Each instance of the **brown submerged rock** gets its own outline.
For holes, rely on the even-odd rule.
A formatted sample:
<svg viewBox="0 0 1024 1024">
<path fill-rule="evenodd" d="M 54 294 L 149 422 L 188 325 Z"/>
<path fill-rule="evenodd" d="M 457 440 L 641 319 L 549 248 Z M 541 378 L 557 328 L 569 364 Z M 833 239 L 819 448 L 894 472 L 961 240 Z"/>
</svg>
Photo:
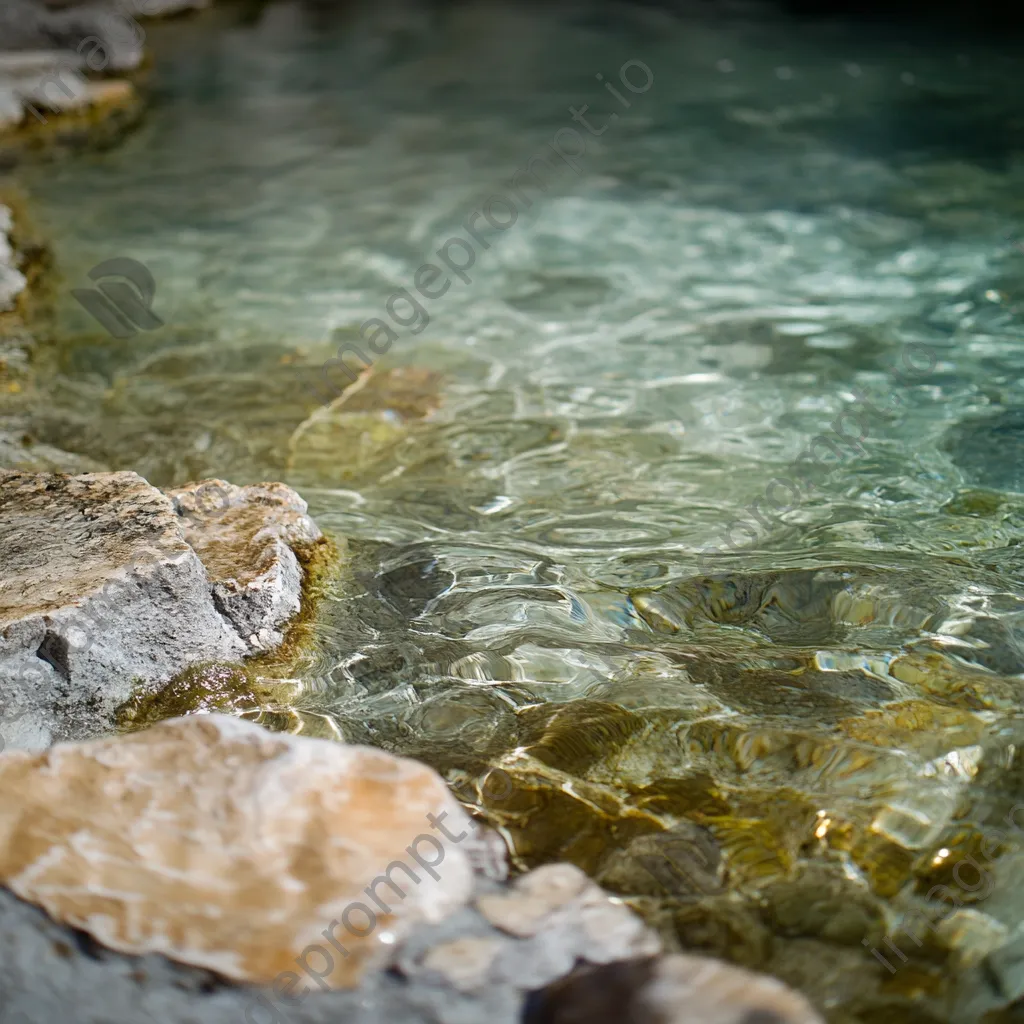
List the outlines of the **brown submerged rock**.
<svg viewBox="0 0 1024 1024">
<path fill-rule="evenodd" d="M 703 957 L 674 955 L 655 960 L 641 960 L 583 969 L 543 993 L 526 1024 L 823 1024 L 806 1000 L 775 979 Z"/>
<path fill-rule="evenodd" d="M 426 418 L 439 407 L 440 374 L 414 366 L 383 369 L 371 367 L 329 404 L 318 409 L 295 430 L 289 442 L 288 479 L 300 484 L 314 484 L 320 486 L 342 486 L 350 484 L 364 471 L 387 457 L 409 433 L 412 424 Z"/>
<path fill-rule="evenodd" d="M 423 755 L 444 768 L 461 798 L 507 838 L 513 863 L 525 869 L 554 858 L 570 860 L 642 913 L 670 948 L 708 954 L 779 977 L 806 994 L 832 1024 L 858 1024 L 878 1020 L 936 1024 L 980 1020 L 977 1009 L 1007 1004 L 1020 969 L 1007 922 L 1019 920 L 1009 840 L 992 848 L 1004 859 L 988 884 L 961 893 L 962 863 L 986 863 L 985 831 L 1020 802 L 1019 680 L 962 659 L 967 651 L 938 650 L 926 637 L 951 604 L 951 586 L 905 573 L 850 568 L 710 577 L 633 595 L 649 630 L 640 642 L 655 645 L 669 665 L 679 699 L 621 706 L 613 684 L 601 691 L 606 700 L 580 699 L 554 704 L 527 703 L 506 716 L 487 749 L 463 751 L 464 762 L 490 765 L 499 783 L 468 785 L 455 750 Z M 918 945 L 901 938 L 907 963 L 884 946 L 903 913 L 922 906 L 944 886 L 964 903 Z M 977 994 L 970 1014 L 952 1005 L 958 987 Z M 889 956 L 898 969 L 893 977 L 871 949 Z M 1004 988 L 996 993 L 988 979 L 995 963 Z M 915 628 L 924 634 L 912 644 L 905 637 Z"/>
</svg>

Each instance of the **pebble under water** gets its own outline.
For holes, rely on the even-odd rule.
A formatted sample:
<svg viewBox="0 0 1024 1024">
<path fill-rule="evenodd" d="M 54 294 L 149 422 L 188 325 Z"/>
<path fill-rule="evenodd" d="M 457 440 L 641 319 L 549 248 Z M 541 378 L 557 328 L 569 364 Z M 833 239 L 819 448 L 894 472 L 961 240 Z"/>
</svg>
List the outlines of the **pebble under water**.
<svg viewBox="0 0 1024 1024">
<path fill-rule="evenodd" d="M 504 836 L 519 867 L 569 859 L 636 906 L 670 942 L 774 973 L 807 993 L 834 1024 L 1009 1021 L 1024 989 L 1024 718 L 1019 711 L 1024 652 L 1024 71 L 1019 44 L 845 21 L 793 21 L 765 10 L 676 16 L 656 9 L 533 8 L 475 2 L 443 10 L 385 6 L 332 19 L 286 2 L 248 13 L 233 6 L 151 27 L 153 106 L 143 127 L 117 149 L 35 169 L 25 183 L 61 266 L 56 326 L 41 355 L 46 395 L 32 416 L 38 439 L 167 486 L 206 476 L 291 483 L 349 555 L 299 646 L 249 673 L 214 672 L 178 700 L 223 701 L 272 727 L 338 737 L 424 758 Z M 155 277 L 159 329 L 120 339 L 105 334 L 70 297 L 93 265 L 117 256 L 141 260 Z M 352 344 L 375 365 L 342 402 L 324 406 L 349 381 L 324 361 Z M 512 180 L 538 154 L 542 178 Z M 369 340 L 358 329 L 370 317 L 385 325 Z"/>
</svg>

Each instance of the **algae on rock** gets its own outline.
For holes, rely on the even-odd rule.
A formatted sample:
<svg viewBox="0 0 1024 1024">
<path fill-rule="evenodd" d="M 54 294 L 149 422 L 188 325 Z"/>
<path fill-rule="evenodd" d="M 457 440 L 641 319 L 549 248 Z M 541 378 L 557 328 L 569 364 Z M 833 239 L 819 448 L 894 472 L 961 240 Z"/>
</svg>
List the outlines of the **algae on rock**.
<svg viewBox="0 0 1024 1024">
<path fill-rule="evenodd" d="M 208 484 L 227 500 L 223 523 L 197 514 L 195 496 L 207 490 L 201 483 L 168 497 L 133 473 L 69 476 L 0 472 L 0 544 L 7 574 L 0 584 L 0 667 L 5 683 L 0 695 L 5 741 L 17 747 L 42 747 L 56 738 L 86 737 L 113 728 L 116 709 L 139 690 L 164 683 L 187 666 L 208 661 L 234 661 L 278 645 L 284 639 L 279 627 L 300 609 L 303 573 L 297 553 L 307 560 L 325 545 L 302 500 L 282 484 L 237 488 L 218 480 Z"/>
</svg>

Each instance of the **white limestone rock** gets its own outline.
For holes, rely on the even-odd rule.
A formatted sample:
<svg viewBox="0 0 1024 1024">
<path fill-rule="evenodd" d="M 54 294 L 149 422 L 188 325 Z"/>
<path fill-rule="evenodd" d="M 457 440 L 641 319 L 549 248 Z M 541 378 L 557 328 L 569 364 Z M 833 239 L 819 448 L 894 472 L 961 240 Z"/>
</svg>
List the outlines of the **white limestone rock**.
<svg viewBox="0 0 1024 1024">
<path fill-rule="evenodd" d="M 271 732 L 240 718 L 214 714 L 171 719 L 140 733 L 82 743 L 58 744 L 40 753 L 14 752 L 0 757 L 0 790 L 8 795 L 0 806 L 0 884 L 67 924 L 82 929 L 107 948 L 134 954 L 159 953 L 180 963 L 207 968 L 236 981 L 270 984 L 313 944 L 326 946 L 317 968 L 330 987 L 352 987 L 416 921 L 438 922 L 469 901 L 473 869 L 460 844 L 471 834 L 469 819 L 439 776 L 427 766 L 371 748 Z M 326 970 L 327 951 L 339 948 L 332 971 Z M 333 923 L 334 948 L 321 933 Z"/>
</svg>

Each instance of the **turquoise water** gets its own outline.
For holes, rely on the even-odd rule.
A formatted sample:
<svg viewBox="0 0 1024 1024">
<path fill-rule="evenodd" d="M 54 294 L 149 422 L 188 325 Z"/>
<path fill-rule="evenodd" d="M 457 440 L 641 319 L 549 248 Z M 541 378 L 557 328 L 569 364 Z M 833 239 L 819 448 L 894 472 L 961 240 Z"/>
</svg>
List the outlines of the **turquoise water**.
<svg viewBox="0 0 1024 1024">
<path fill-rule="evenodd" d="M 911 883 L 953 831 L 981 827 L 1012 799 L 1022 638 L 1024 275 L 1024 67 L 1016 44 L 837 22 L 792 23 L 754 8 L 730 17 L 615 9 L 614 15 L 473 3 L 442 12 L 386 7 L 333 20 L 285 2 L 244 19 L 233 9 L 151 28 L 154 103 L 145 126 L 116 150 L 35 171 L 28 182 L 65 274 L 38 436 L 165 486 L 212 474 L 232 480 L 283 479 L 300 489 L 322 527 L 349 540 L 351 564 L 317 618 L 317 644 L 297 669 L 293 710 L 265 720 L 419 753 L 455 775 L 475 757 L 536 766 L 520 723 L 537 708 L 587 701 L 625 708 L 645 722 L 645 741 L 588 770 L 587 782 L 620 795 L 642 781 L 713 776 L 722 793 L 758 795 L 767 821 L 790 788 L 883 841 Z M 845 849 L 827 862 L 874 907 L 860 932 L 768 924 L 775 952 L 742 953 L 728 940 L 707 947 L 791 978 L 840 1020 L 924 1020 L 865 999 L 888 979 L 859 942 L 894 927 L 905 888 L 881 881 L 871 858 Z M 105 337 L 68 295 L 94 264 L 120 255 L 142 261 L 155 276 L 161 329 L 122 341 Z M 392 389 L 327 423 L 317 411 L 322 365 L 341 344 L 359 344 L 378 369 L 418 367 L 415 415 Z M 747 906 L 772 905 L 776 875 L 751 870 L 724 825 L 685 807 L 671 811 L 708 827 L 722 847 L 732 892 Z M 882 747 L 887 756 L 846 774 L 758 758 L 765 731 L 854 759 Z M 530 187 L 506 230 L 466 219 L 493 195 L 516 199 L 513 176 L 539 153 L 551 161 L 545 188 Z M 919 967 L 945 1000 L 946 963 L 975 968 L 958 944 L 989 951 L 973 931 Z M 418 267 L 435 263 L 452 283 L 436 299 L 415 295 Z M 379 359 L 358 336 L 368 318 L 385 320 L 395 337 Z M 925 682 L 894 667 L 910 655 L 945 666 Z M 507 839 L 530 862 L 527 823 L 504 820 Z M 821 958 L 846 970 L 848 991 L 810 966 Z M 734 735 L 753 745 L 752 763 L 725 750 Z M 920 1000 L 906 967 L 894 998 Z M 898 704 L 918 716 L 909 732 L 892 717 Z"/>
</svg>

